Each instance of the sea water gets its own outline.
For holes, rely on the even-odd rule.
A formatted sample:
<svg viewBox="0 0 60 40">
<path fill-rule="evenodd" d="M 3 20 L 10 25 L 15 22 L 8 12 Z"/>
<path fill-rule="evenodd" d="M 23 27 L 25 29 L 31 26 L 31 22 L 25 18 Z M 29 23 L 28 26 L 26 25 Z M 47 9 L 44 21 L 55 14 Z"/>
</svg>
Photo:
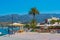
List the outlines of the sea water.
<svg viewBox="0 0 60 40">
<path fill-rule="evenodd" d="M 0 27 L 0 34 L 1 32 L 0 36 L 8 34 L 8 29 L 10 28 L 6 27 Z M 19 27 L 14 27 L 13 30 L 17 31 L 18 29 L 19 31 Z M 12 29 L 12 28 L 11 27 L 11 29 Z"/>
</svg>

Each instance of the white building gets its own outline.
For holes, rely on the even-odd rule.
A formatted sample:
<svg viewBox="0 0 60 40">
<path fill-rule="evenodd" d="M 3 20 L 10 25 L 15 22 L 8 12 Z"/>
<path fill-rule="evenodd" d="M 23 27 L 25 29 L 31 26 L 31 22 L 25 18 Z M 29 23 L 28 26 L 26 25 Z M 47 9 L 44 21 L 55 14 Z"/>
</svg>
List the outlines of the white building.
<svg viewBox="0 0 60 40">
<path fill-rule="evenodd" d="M 45 28 L 48 28 L 50 26 L 60 26 L 60 23 L 56 22 L 53 24 L 50 23 L 52 19 L 53 20 L 60 20 L 60 19 L 56 17 L 52 17 L 52 18 L 47 19 L 47 22 L 50 24 L 44 23 L 46 24 L 39 24 L 38 22 L 37 26 L 40 26 L 41 28 L 41 26 Z"/>
<path fill-rule="evenodd" d="M 51 20 L 58 20 L 60 19 L 56 17 L 53 17 L 48 19 L 47 20 L 49 24 Z"/>
</svg>

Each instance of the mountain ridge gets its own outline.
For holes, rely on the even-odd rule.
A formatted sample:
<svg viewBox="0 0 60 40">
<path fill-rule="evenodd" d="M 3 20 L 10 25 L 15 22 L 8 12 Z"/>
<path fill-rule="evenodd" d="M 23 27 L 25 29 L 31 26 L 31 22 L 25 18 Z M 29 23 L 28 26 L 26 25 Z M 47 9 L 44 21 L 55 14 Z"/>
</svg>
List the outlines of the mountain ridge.
<svg viewBox="0 0 60 40">
<path fill-rule="evenodd" d="M 0 22 L 13 22 L 11 21 L 15 22 L 19 22 L 26 23 L 30 22 L 31 19 L 32 21 L 32 16 L 27 14 L 28 15 L 22 15 L 16 14 L 12 14 L 10 15 L 0 16 Z M 36 18 L 37 22 L 44 22 L 44 20 L 52 17 L 52 16 L 60 18 L 60 14 L 38 14 L 40 15 L 36 15 Z"/>
</svg>

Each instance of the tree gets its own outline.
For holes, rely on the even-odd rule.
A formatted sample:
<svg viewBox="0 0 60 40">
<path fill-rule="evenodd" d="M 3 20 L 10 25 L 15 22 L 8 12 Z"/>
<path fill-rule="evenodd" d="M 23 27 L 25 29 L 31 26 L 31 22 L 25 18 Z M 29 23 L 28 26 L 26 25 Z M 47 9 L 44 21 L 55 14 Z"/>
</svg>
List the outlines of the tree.
<svg viewBox="0 0 60 40">
<path fill-rule="evenodd" d="M 60 21 L 60 20 L 57 20 L 58 24 Z"/>
<path fill-rule="evenodd" d="M 51 20 L 50 23 L 54 24 L 54 23 L 58 21 L 56 20 Z"/>
<path fill-rule="evenodd" d="M 49 27 L 47 28 L 49 29 L 55 29 L 55 26 L 51 26 Z"/>
<path fill-rule="evenodd" d="M 24 28 L 25 27 L 26 28 L 30 28 L 30 25 L 29 24 L 25 24 Z"/>
<path fill-rule="evenodd" d="M 58 22 L 59 24 L 60 20 L 52 20 L 50 21 L 53 25 L 55 22 Z"/>
<path fill-rule="evenodd" d="M 31 11 L 30 9 L 29 14 L 33 16 L 33 18 L 31 22 L 31 25 L 34 29 L 36 25 L 36 21 L 35 16 L 40 13 L 39 12 L 36 8 L 31 8 Z"/>
<path fill-rule="evenodd" d="M 30 24 L 31 29 L 32 28 L 35 28 L 37 23 L 36 24 L 36 20 L 32 20 Z"/>
<path fill-rule="evenodd" d="M 56 26 L 55 29 L 60 29 L 60 26 Z"/>
</svg>

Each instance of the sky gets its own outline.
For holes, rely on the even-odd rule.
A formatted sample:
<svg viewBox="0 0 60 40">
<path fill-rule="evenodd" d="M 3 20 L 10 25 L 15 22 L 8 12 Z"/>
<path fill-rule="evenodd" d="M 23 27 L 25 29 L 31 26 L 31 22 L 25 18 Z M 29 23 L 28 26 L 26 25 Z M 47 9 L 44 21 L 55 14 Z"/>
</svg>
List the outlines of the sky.
<svg viewBox="0 0 60 40">
<path fill-rule="evenodd" d="M 23 15 L 24 14 L 28 14 L 29 10 L 34 7 L 36 7 L 39 11 L 41 14 L 51 13 L 49 14 L 54 13 L 58 13 L 56 14 L 60 13 L 60 0 L 0 0 L 0 15 L 15 14 L 19 14 Z"/>
</svg>

